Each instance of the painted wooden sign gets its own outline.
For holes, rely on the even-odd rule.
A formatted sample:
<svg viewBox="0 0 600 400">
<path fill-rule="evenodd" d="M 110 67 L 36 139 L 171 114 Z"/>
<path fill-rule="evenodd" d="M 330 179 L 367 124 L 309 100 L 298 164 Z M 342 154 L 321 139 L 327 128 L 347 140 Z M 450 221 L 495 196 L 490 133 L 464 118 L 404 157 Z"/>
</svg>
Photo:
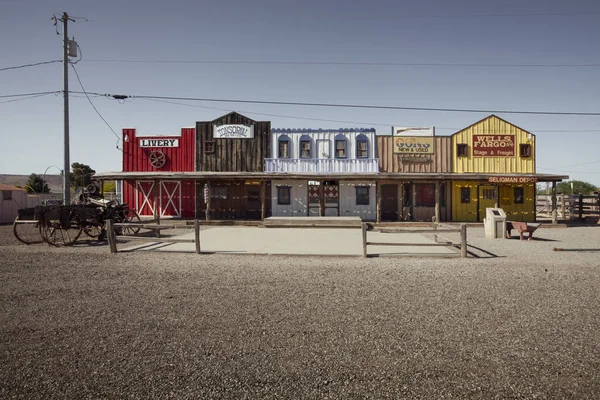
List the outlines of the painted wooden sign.
<svg viewBox="0 0 600 400">
<path fill-rule="evenodd" d="M 393 152 L 399 154 L 434 154 L 434 137 L 411 137 L 395 136 L 394 139 L 394 148 Z"/>
<path fill-rule="evenodd" d="M 422 136 L 426 137 L 430 136 L 434 136 L 434 127 L 408 127 L 392 126 L 392 136 Z"/>
<path fill-rule="evenodd" d="M 254 138 L 254 125 L 245 125 L 237 124 L 235 125 L 214 125 L 213 132 L 213 138 L 220 139 L 228 138 L 229 139 L 245 139 Z"/>
<path fill-rule="evenodd" d="M 515 135 L 477 135 L 473 134 L 473 156 L 478 157 L 494 157 L 515 156 Z"/>
<path fill-rule="evenodd" d="M 157 139 L 155 138 L 151 139 L 139 138 L 139 147 L 179 147 L 179 139 Z"/>
<path fill-rule="evenodd" d="M 488 182 L 493 183 L 535 183 L 539 182 L 537 177 L 525 177 L 505 176 L 492 176 L 488 178 Z"/>
</svg>

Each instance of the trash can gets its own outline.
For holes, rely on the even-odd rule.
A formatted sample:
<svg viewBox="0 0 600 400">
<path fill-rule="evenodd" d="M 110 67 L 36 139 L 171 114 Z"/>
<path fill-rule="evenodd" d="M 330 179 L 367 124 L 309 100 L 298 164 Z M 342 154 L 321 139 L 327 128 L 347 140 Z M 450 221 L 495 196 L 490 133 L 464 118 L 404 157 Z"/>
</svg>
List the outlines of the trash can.
<svg viewBox="0 0 600 400">
<path fill-rule="evenodd" d="M 504 211 L 500 208 L 486 208 L 486 218 L 484 219 L 484 223 L 486 238 L 506 238 L 506 215 Z"/>
</svg>

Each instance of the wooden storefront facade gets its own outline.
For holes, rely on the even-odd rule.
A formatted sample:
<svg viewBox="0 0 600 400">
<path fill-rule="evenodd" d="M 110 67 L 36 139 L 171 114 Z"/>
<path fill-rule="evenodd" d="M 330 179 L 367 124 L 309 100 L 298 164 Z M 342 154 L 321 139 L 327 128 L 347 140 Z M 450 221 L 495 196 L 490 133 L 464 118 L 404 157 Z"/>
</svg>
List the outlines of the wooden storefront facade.
<svg viewBox="0 0 600 400">
<path fill-rule="evenodd" d="M 536 173 L 536 139 L 534 135 L 494 115 L 491 115 L 452 135 L 452 146 L 454 150 L 452 169 L 455 174 L 486 174 L 488 178 L 477 181 L 467 181 L 457 178 L 452 183 L 452 221 L 482 221 L 486 215 L 485 208 L 503 208 L 509 220 L 535 222 L 535 205 L 536 183 L 540 180 Z"/>
<path fill-rule="evenodd" d="M 256 121 L 234 112 L 213 120 L 197 122 L 194 128 L 183 128 L 178 136 L 137 136 L 136 129 L 123 129 L 123 172 L 97 174 L 99 179 L 123 179 L 123 199 L 143 216 L 229 220 L 261 220 L 270 216 L 360 216 L 364 221 L 386 222 L 429 222 L 433 221 L 476 222 L 485 218 L 487 207 L 502 207 L 511 221 L 534 221 L 536 182 L 559 182 L 569 176 L 537 174 L 535 168 L 536 136 L 492 114 L 450 136 L 436 136 L 433 128 L 392 128 L 392 134 L 377 134 L 373 128 L 328 130 L 294 129 L 271 129 L 270 121 Z"/>
</svg>

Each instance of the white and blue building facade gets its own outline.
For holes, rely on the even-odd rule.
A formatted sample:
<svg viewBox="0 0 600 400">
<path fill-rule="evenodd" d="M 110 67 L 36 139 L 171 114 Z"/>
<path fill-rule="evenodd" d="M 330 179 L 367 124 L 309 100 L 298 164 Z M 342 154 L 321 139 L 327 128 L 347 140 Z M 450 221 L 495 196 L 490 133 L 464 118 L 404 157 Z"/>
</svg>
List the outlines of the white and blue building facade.
<svg viewBox="0 0 600 400">
<path fill-rule="evenodd" d="M 355 128 L 351 129 L 271 129 L 271 157 L 265 160 L 265 173 L 271 177 L 271 208 L 272 216 L 357 216 L 366 221 L 375 221 L 377 217 L 377 192 L 376 178 L 379 171 L 379 161 L 376 157 L 376 131 L 372 128 Z"/>
</svg>

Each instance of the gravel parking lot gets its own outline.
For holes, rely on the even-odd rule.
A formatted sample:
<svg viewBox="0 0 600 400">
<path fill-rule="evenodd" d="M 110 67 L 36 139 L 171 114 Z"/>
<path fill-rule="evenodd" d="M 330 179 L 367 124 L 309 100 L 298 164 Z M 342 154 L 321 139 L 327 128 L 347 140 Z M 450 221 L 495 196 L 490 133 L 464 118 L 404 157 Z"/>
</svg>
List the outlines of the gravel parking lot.
<svg viewBox="0 0 600 400">
<path fill-rule="evenodd" d="M 107 245 L 89 241 L 69 248 L 19 244 L 12 235 L 11 226 L 0 226 L 1 335 L 0 398 L 315 398 L 597 398 L 600 391 L 600 226 L 537 230 L 533 241 L 485 239 L 481 228 L 469 229 L 470 258 L 360 258 L 210 255 L 146 252 L 109 253 Z"/>
</svg>

